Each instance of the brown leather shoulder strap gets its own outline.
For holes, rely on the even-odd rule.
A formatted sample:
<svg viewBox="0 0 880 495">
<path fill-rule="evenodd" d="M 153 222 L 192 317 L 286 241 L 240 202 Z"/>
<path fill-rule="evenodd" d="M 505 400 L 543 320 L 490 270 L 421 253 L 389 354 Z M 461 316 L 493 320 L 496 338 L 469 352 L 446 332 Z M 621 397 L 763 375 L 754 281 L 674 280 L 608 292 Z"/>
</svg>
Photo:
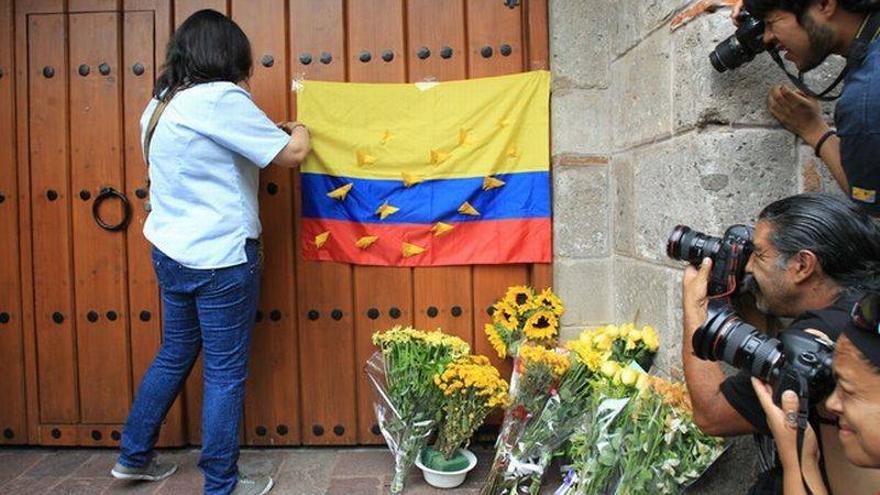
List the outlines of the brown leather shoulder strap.
<svg viewBox="0 0 880 495">
<path fill-rule="evenodd" d="M 152 138 L 161 116 L 167 107 L 171 100 L 171 97 L 166 100 L 160 100 L 153 113 L 148 124 L 144 139 L 143 146 L 145 161 L 148 167 L 149 165 L 149 151 Z"/>
</svg>

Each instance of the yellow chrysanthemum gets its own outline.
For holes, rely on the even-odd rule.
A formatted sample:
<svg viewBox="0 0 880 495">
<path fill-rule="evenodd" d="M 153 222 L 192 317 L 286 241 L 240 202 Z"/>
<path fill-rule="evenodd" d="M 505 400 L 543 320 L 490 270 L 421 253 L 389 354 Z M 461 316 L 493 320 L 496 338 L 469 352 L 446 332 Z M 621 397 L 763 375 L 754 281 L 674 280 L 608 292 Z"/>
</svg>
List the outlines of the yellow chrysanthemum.
<svg viewBox="0 0 880 495">
<path fill-rule="evenodd" d="M 520 348 L 520 357 L 526 367 L 535 366 L 546 366 L 554 376 L 558 377 L 564 374 L 568 369 L 570 365 L 569 358 L 565 355 L 559 353 L 554 350 L 550 350 L 540 346 L 532 345 L 525 345 Z"/>
<path fill-rule="evenodd" d="M 591 371 L 596 372 L 600 369 L 603 363 L 608 359 L 608 354 L 604 354 L 593 348 L 589 339 L 580 338 L 566 343 L 566 348 L 573 353 L 574 357 L 587 366 Z"/>
<path fill-rule="evenodd" d="M 496 329 L 494 324 L 488 322 L 484 327 L 484 331 L 490 344 L 497 353 L 499 357 L 503 359 L 507 357 L 507 347 Z"/>
<path fill-rule="evenodd" d="M 508 383 L 500 377 L 498 370 L 490 364 L 489 359 L 484 356 L 467 355 L 459 358 L 448 365 L 442 373 L 434 377 L 434 382 L 446 397 L 451 397 L 456 403 L 448 403 L 446 407 L 465 407 L 463 403 L 470 402 L 488 409 L 506 406 L 508 399 L 507 395 Z M 457 405 L 457 401 L 463 401 L 462 404 Z"/>
<path fill-rule="evenodd" d="M 535 312 L 527 321 L 523 329 L 527 339 L 535 341 L 542 341 L 552 339 L 556 337 L 559 323 L 555 314 L 548 310 Z"/>
</svg>

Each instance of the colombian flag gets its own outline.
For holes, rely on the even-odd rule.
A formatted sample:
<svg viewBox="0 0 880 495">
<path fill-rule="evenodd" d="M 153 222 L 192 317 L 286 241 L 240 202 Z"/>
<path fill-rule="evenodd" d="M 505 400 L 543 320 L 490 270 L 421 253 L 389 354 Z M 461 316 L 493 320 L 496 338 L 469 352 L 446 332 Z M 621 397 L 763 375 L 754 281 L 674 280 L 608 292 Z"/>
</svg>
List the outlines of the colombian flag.
<svg viewBox="0 0 880 495">
<path fill-rule="evenodd" d="M 302 241 L 304 258 L 365 265 L 422 266 L 551 262 L 552 238 L 549 162 L 549 72 L 539 71 L 508 76 L 461 81 L 406 84 L 364 84 L 306 81 L 299 83 L 297 101 L 299 119 L 311 129 L 313 151 L 302 167 Z"/>
</svg>

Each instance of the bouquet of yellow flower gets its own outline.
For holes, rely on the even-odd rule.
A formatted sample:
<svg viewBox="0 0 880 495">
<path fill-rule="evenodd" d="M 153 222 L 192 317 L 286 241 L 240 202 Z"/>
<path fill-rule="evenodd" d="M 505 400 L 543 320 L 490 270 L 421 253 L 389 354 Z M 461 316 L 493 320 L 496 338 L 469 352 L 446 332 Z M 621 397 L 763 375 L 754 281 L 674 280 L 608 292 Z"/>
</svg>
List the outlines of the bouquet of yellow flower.
<svg viewBox="0 0 880 495">
<path fill-rule="evenodd" d="M 586 341 L 590 347 L 604 355 L 606 360 L 611 360 L 624 365 L 628 365 L 632 362 L 636 363 L 644 370 L 648 370 L 651 366 L 659 346 L 659 339 L 655 329 L 647 325 L 638 330 L 634 324 L 625 324 L 621 325 L 610 325 L 585 331 L 581 334 L 580 339 Z"/>
<path fill-rule="evenodd" d="M 559 319 L 564 312 L 562 301 L 548 288 L 537 294 L 528 286 L 515 286 L 509 288 L 503 299 L 496 302 L 492 307 L 492 323 L 486 323 L 484 330 L 490 343 L 501 358 L 516 357 L 520 345 L 526 341 L 549 347 L 554 347 L 558 338 Z"/>
<path fill-rule="evenodd" d="M 571 445 L 572 469 L 555 495 L 594 494 L 677 493 L 700 477 L 725 450 L 722 442 L 701 432 L 692 421 L 690 402 L 683 384 L 670 382 L 632 369 L 609 366 L 594 385 L 595 393 L 591 407 L 591 418 L 584 429 L 572 437 Z"/>
<path fill-rule="evenodd" d="M 501 378 L 498 371 L 485 356 L 466 355 L 450 363 L 442 373 L 435 375 L 434 384 L 443 393 L 442 406 L 442 419 L 439 426 L 439 434 L 433 448 L 426 449 L 422 455 L 422 462 L 426 467 L 440 471 L 456 470 L 468 462 L 457 452 L 459 448 L 465 448 L 474 432 L 494 409 L 506 407 L 508 400 L 508 383 Z"/>
<path fill-rule="evenodd" d="M 525 491 L 536 494 L 540 488 L 540 482 L 554 452 L 569 436 L 582 418 L 584 407 L 590 394 L 589 379 L 600 364 L 599 357 L 592 351 L 582 345 L 568 350 L 551 350 L 535 345 L 526 344 L 520 347 L 515 366 L 511 389 L 512 403 L 507 410 L 497 445 L 496 455 L 486 483 L 481 493 L 485 495 L 513 494 Z"/>
<path fill-rule="evenodd" d="M 402 493 L 405 479 L 418 454 L 425 445 L 440 416 L 444 395 L 434 383 L 434 377 L 444 371 L 448 364 L 468 354 L 470 346 L 459 338 L 438 332 L 426 332 L 410 328 L 396 327 L 389 331 L 373 334 L 373 343 L 380 349 L 367 362 L 365 372 L 376 393 L 374 409 L 379 427 L 395 459 L 395 471 L 391 486 L 391 493 Z"/>
</svg>

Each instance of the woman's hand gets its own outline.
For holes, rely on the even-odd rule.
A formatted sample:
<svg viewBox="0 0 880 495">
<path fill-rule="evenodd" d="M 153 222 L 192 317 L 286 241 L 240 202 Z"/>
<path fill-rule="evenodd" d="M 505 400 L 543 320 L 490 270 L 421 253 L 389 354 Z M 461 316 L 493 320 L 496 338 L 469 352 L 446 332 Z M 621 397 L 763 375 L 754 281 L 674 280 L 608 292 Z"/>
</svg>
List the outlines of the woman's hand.
<svg viewBox="0 0 880 495">
<path fill-rule="evenodd" d="M 756 378 L 752 378 L 753 387 L 766 414 L 768 424 L 775 440 L 783 468 L 785 479 L 785 495 L 805 493 L 803 479 L 807 480 L 814 494 L 818 495 L 825 493 L 819 466 L 819 450 L 816 436 L 812 428 L 808 425 L 805 433 L 801 459 L 798 459 L 797 444 L 799 400 L 797 394 L 790 390 L 784 392 L 782 398 L 782 407 L 777 407 L 772 398 L 772 387 Z"/>
<path fill-rule="evenodd" d="M 304 161 L 311 149 L 310 138 L 310 133 L 304 124 L 295 121 L 277 122 L 277 126 L 291 136 L 289 143 L 278 154 L 271 163 L 287 167 L 295 167 Z"/>
</svg>

